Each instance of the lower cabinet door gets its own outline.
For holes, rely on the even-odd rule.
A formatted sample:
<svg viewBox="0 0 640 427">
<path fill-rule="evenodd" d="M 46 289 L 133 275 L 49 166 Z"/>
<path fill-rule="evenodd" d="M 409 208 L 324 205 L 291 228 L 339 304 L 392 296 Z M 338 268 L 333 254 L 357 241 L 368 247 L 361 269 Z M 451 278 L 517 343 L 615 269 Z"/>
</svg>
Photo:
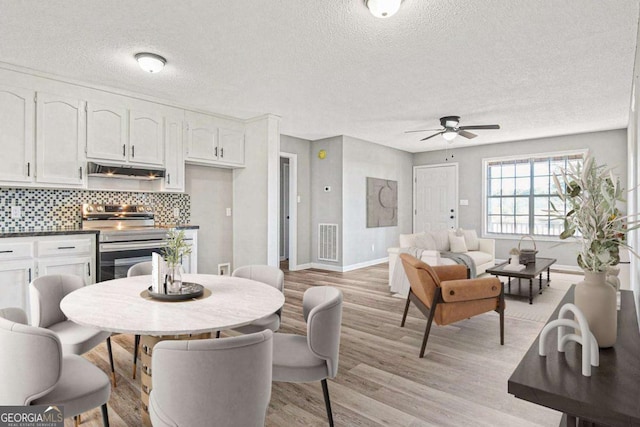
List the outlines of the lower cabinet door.
<svg viewBox="0 0 640 427">
<path fill-rule="evenodd" d="M 68 257 L 62 258 L 42 259 L 38 260 L 38 276 L 61 274 L 67 274 L 79 276 L 83 278 L 86 286 L 87 285 L 95 282 L 91 276 L 91 258 L 87 256 L 85 257 Z"/>
<path fill-rule="evenodd" d="M 18 261 L 4 262 L 0 264 L 0 308 L 15 307 L 22 308 L 29 316 L 29 308 L 28 285 L 33 278 L 34 268 L 34 264 L 32 260 L 26 261 Z"/>
</svg>

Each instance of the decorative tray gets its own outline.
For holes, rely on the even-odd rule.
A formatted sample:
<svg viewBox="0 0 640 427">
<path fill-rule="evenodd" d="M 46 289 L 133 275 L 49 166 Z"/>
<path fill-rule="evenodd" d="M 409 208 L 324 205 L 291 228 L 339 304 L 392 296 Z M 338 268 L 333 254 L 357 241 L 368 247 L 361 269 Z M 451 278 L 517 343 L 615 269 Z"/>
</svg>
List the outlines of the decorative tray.
<svg viewBox="0 0 640 427">
<path fill-rule="evenodd" d="M 183 282 L 182 286 L 179 293 L 169 293 L 171 294 L 157 293 L 153 292 L 151 285 L 148 289 L 149 296 L 155 299 L 166 301 L 178 301 L 187 300 L 199 297 L 203 295 L 204 291 L 204 287 L 199 284 L 188 282 Z"/>
</svg>

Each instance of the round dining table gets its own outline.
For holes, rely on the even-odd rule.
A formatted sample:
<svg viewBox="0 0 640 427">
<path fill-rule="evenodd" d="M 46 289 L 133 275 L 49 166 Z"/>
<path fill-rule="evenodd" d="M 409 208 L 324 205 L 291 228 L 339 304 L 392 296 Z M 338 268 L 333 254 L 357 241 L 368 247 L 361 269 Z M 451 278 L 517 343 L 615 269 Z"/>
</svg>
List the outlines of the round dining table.
<svg viewBox="0 0 640 427">
<path fill-rule="evenodd" d="M 141 336 L 141 392 L 143 424 L 150 425 L 148 414 L 148 396 L 151 390 L 151 362 L 153 346 L 160 341 L 170 339 L 195 339 L 210 338 L 212 331 L 226 330 L 245 325 L 278 311 L 285 303 L 284 294 L 272 286 L 253 280 L 226 276 L 195 274 L 184 274 L 183 282 L 197 283 L 204 287 L 204 293 L 201 297 L 180 301 L 165 301 L 152 298 L 147 291 L 151 285 L 151 276 L 136 276 L 111 280 L 87 286 L 72 292 L 63 298 L 59 306 L 68 319 L 82 325 L 116 333 L 136 334 Z"/>
<path fill-rule="evenodd" d="M 151 276 L 137 276 L 111 280 L 87 286 L 71 293 L 64 297 L 60 306 L 67 318 L 79 324 L 97 328 L 105 331 L 145 335 L 166 335 L 195 334 L 233 328 L 251 323 L 256 320 L 278 311 L 284 303 L 284 295 L 277 289 L 264 283 L 248 279 L 226 276 L 195 274 L 185 274 L 182 281 L 201 284 L 211 295 L 179 302 L 170 302 L 157 300 L 143 294 L 151 285 Z"/>
</svg>

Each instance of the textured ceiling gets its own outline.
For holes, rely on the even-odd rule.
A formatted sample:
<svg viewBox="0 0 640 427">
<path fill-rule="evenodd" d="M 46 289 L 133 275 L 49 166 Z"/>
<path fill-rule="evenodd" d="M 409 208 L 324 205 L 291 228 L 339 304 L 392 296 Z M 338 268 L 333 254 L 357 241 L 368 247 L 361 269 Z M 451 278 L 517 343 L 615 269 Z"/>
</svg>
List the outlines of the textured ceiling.
<svg viewBox="0 0 640 427">
<path fill-rule="evenodd" d="M 0 0 L 0 61 L 23 66 L 63 76 L 126 89 L 241 118 L 273 113 L 282 117 L 281 133 L 308 139 L 316 139 L 343 134 L 414 152 L 445 148 L 442 137 L 418 143 L 425 134 L 404 134 L 405 130 L 439 127 L 438 118 L 445 115 L 462 115 L 462 124 L 500 124 L 503 130 L 479 132 L 473 142 L 458 137 L 454 145 L 498 142 L 626 127 L 638 20 L 638 0 L 405 0 L 398 14 L 388 19 L 375 19 L 360 0 L 147 0 L 71 1 Z M 162 73 L 150 76 L 139 69 L 132 55 L 143 50 L 165 55 L 169 63 Z"/>
</svg>

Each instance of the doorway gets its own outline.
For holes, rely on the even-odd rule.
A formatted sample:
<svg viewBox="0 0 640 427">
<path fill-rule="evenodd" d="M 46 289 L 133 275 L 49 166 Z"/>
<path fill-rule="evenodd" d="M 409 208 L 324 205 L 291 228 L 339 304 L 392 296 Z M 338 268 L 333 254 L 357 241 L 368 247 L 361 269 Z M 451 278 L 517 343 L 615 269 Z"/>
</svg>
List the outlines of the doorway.
<svg viewBox="0 0 640 427">
<path fill-rule="evenodd" d="M 280 152 L 280 168 L 279 175 L 280 179 L 279 192 L 279 255 L 281 268 L 291 270 L 297 270 L 297 160 L 297 154 Z"/>
<path fill-rule="evenodd" d="M 458 190 L 458 163 L 453 163 L 419 166 L 414 167 L 414 195 L 413 199 L 414 211 L 413 232 L 432 231 L 458 228 L 458 212 L 457 208 Z"/>
</svg>

